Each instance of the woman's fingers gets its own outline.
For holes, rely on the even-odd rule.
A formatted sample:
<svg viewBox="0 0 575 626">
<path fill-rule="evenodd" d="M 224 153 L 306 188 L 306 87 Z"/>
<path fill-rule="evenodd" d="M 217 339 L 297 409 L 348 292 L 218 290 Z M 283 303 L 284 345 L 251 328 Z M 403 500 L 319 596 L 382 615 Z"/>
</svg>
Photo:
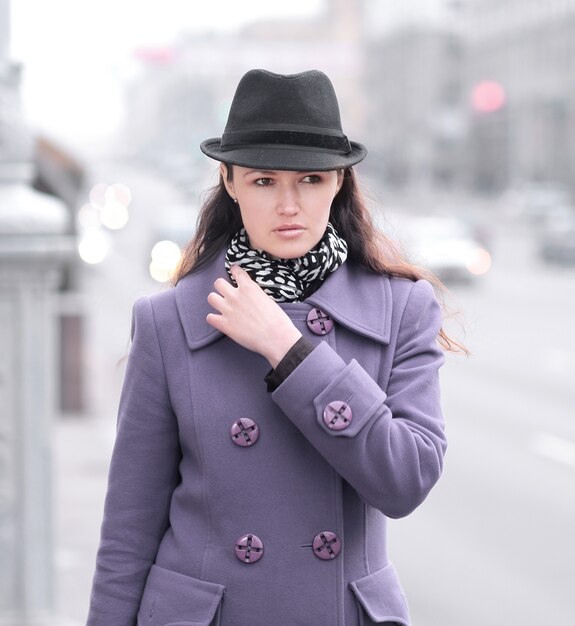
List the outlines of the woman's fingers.
<svg viewBox="0 0 575 626">
<path fill-rule="evenodd" d="M 225 297 L 233 294 L 233 292 L 236 288 L 223 278 L 218 278 L 214 283 L 214 289 L 220 294 Z"/>
<path fill-rule="evenodd" d="M 248 273 L 239 265 L 231 265 L 230 272 L 235 281 L 239 286 L 243 282 L 251 282 L 252 280 Z"/>
<path fill-rule="evenodd" d="M 206 317 L 206 321 L 214 328 L 220 331 L 220 332 L 224 332 L 223 321 L 223 316 L 219 314 L 215 313 L 208 313 Z"/>
<path fill-rule="evenodd" d="M 224 297 L 218 293 L 214 292 L 210 292 L 207 298 L 208 303 L 215 309 L 221 313 L 224 307 L 226 302 Z"/>
<path fill-rule="evenodd" d="M 235 265 L 230 268 L 230 273 L 236 283 L 237 287 L 232 284 L 223 278 L 218 278 L 214 283 L 214 289 L 224 297 L 232 297 L 238 294 L 238 290 L 243 286 L 246 286 L 253 282 L 248 273 L 240 267 Z"/>
</svg>

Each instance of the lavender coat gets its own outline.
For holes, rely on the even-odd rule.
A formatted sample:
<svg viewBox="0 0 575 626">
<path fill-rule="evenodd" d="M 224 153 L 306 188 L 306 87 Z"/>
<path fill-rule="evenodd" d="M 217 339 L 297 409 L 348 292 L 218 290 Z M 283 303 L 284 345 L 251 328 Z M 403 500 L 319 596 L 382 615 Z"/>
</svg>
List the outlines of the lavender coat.
<svg viewBox="0 0 575 626">
<path fill-rule="evenodd" d="M 345 262 L 306 302 L 281 305 L 315 349 L 271 395 L 262 380 L 270 367 L 264 358 L 237 345 L 207 324 L 207 296 L 216 278 L 224 275 L 223 253 L 201 271 L 184 279 L 174 288 L 134 304 L 133 339 L 122 396 L 87 626 L 357 626 L 390 622 L 410 624 L 405 597 L 387 553 L 386 519 L 406 516 L 423 501 L 440 476 L 446 446 L 437 375 L 444 358 L 436 342 L 441 312 L 428 282 L 387 279 Z M 238 418 L 250 418 L 259 428 L 259 439 L 251 446 L 235 445 L 230 432 Z M 248 564 L 235 555 L 238 539 L 248 533 L 262 540 L 263 557 Z M 312 333 L 306 322 L 307 313 L 315 306 L 335 320 L 334 329 L 322 336 Z M 333 402 L 345 402 L 352 419 L 339 431 L 326 423 L 323 410 Z M 340 554 L 325 560 L 314 554 L 314 537 L 332 538 L 339 540 Z"/>
</svg>

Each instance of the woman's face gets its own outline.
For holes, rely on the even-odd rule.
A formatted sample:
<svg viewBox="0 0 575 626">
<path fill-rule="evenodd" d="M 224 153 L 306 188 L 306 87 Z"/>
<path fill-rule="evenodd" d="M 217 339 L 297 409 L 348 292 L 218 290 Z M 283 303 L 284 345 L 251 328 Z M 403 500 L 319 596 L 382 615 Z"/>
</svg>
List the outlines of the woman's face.
<svg viewBox="0 0 575 626">
<path fill-rule="evenodd" d="M 274 170 L 258 170 L 233 165 L 233 180 L 227 180 L 226 166 L 222 163 L 222 176 L 229 194 L 238 201 L 241 217 L 252 247 L 263 250 L 277 258 L 289 259 L 303 256 L 317 244 L 324 234 L 329 219 L 331 204 L 343 181 L 343 170 L 322 172 L 305 172 Z"/>
</svg>

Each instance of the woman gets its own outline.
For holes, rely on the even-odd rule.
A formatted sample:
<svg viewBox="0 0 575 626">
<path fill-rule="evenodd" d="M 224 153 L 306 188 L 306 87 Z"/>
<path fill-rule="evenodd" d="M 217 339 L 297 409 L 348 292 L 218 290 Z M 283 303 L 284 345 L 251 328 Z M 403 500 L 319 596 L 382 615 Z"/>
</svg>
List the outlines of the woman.
<svg viewBox="0 0 575 626">
<path fill-rule="evenodd" d="M 134 308 L 131 350 L 122 394 L 88 626 L 181 625 L 257 626 L 410 624 L 405 598 L 386 550 L 386 518 L 405 516 L 422 502 L 440 476 L 446 444 L 439 399 L 438 370 L 444 359 L 437 339 L 446 341 L 432 287 L 371 227 L 351 166 L 365 158 L 366 149 L 343 135 L 336 96 L 328 78 L 317 70 L 286 76 L 253 69 L 239 83 L 223 137 L 202 142 L 203 152 L 221 162 L 221 181 L 203 207 L 196 236 L 185 252 L 175 288 L 138 301 Z"/>
</svg>

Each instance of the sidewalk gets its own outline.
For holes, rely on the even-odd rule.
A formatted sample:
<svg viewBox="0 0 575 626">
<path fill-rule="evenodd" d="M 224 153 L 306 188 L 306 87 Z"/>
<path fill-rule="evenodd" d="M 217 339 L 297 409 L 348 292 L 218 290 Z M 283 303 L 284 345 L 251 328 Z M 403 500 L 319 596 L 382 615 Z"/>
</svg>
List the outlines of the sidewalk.
<svg viewBox="0 0 575 626">
<path fill-rule="evenodd" d="M 115 416 L 110 415 L 103 418 L 59 418 L 54 424 L 53 454 L 54 482 L 54 535 L 55 579 L 54 584 L 55 612 L 58 617 L 57 626 L 81 626 L 85 624 L 100 528 L 107 478 L 107 472 L 115 431 Z"/>
</svg>

